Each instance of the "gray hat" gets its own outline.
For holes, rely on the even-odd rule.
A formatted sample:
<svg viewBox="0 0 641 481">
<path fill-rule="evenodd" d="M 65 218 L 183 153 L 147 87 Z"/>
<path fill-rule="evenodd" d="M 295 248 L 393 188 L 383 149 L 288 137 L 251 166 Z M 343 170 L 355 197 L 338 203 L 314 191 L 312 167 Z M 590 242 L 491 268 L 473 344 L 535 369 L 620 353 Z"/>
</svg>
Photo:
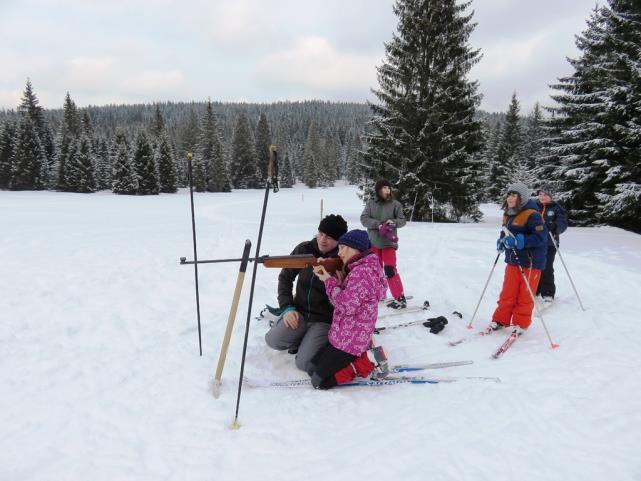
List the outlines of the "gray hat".
<svg viewBox="0 0 641 481">
<path fill-rule="evenodd" d="M 538 194 L 542 192 L 546 194 L 552 198 L 554 193 L 554 189 L 552 188 L 551 184 L 542 184 L 537 190 L 537 194 Z"/>
<path fill-rule="evenodd" d="M 517 193 L 520 197 L 519 209 L 523 207 L 530 197 L 530 190 L 525 184 L 518 182 L 510 184 L 507 188 L 506 195 L 512 192 Z"/>
</svg>

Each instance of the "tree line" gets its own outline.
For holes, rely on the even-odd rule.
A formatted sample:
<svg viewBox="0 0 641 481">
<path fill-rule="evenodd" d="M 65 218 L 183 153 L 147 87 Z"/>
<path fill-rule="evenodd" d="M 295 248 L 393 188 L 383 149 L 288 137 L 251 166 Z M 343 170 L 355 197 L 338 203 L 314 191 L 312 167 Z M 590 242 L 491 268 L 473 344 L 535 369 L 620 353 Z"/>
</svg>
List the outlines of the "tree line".
<svg viewBox="0 0 641 481">
<path fill-rule="evenodd" d="M 27 79 L 21 102 L 16 111 L 0 111 L 0 189 L 23 190 L 52 190 L 87 193 L 109 189 L 118 194 L 143 195 L 174 192 L 188 185 L 187 153 L 192 152 L 193 185 L 198 192 L 229 192 L 233 189 L 262 188 L 266 179 L 270 145 L 276 144 L 279 152 L 281 185 L 288 188 L 299 180 L 311 187 L 333 185 L 336 180 L 344 178 L 356 181 L 359 152 L 362 148 L 361 137 L 368 113 L 367 105 L 355 103 L 336 103 L 317 101 L 265 104 L 203 103 L 157 103 L 150 105 L 128 105 L 78 108 L 68 92 L 65 96 L 62 109 L 47 110 L 41 107 L 31 81 Z"/>
<path fill-rule="evenodd" d="M 554 105 L 536 105 L 524 117 L 515 91 L 504 113 L 481 112 L 479 84 L 467 78 L 471 68 L 480 60 L 481 52 L 468 44 L 474 25 L 469 1 L 443 0 L 397 0 L 394 8 L 399 26 L 391 41 L 385 44 L 386 56 L 378 70 L 377 102 L 365 104 L 315 101 L 254 104 L 203 102 L 77 108 L 68 92 L 62 109 L 42 110 L 29 80 L 17 111 L 0 111 L 0 189 L 48 189 L 83 193 L 110 188 L 114 193 L 143 195 L 170 192 L 187 185 L 186 152 L 193 152 L 193 181 L 197 191 L 221 192 L 263 186 L 270 143 L 279 146 L 281 180 L 285 188 L 300 180 L 310 187 L 330 186 L 340 178 L 360 186 L 363 196 L 371 195 L 371 185 L 380 176 L 387 177 L 412 220 L 479 220 L 481 202 L 501 201 L 506 184 L 520 180 L 535 189 L 542 184 L 553 186 L 573 225 L 609 224 L 641 232 L 641 5 L 631 0 L 612 0 L 593 9 L 585 30 L 575 37 L 580 56 L 569 61 L 575 72 L 552 83 Z"/>
</svg>

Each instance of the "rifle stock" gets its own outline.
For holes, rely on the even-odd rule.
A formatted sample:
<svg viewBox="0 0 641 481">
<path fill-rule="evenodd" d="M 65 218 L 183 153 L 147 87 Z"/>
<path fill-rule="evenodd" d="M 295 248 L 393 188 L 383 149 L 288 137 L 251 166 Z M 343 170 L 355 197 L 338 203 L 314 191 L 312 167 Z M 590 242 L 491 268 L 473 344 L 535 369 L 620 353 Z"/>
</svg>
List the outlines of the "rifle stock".
<svg viewBox="0 0 641 481">
<path fill-rule="evenodd" d="M 322 262 L 318 262 L 317 258 L 312 255 L 303 254 L 301 255 L 275 256 L 262 256 L 261 261 L 265 267 L 272 268 L 287 268 L 300 269 L 311 266 L 323 265 L 330 274 L 342 269 L 343 265 L 340 258 L 321 258 Z"/>
</svg>

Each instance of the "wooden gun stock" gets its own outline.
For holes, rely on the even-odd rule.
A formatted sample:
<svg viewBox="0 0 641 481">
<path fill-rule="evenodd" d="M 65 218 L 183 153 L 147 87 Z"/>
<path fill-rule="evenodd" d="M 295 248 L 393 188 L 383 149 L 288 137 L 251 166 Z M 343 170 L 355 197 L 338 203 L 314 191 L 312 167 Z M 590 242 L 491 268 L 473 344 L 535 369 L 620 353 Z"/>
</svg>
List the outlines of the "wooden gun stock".
<svg viewBox="0 0 641 481">
<path fill-rule="evenodd" d="M 331 273 L 341 269 L 343 265 L 340 258 L 323 258 L 322 262 L 318 262 L 317 258 L 312 255 L 303 254 L 301 255 L 277 256 L 262 256 L 261 261 L 265 267 L 272 268 L 286 268 L 301 269 L 308 266 L 312 266 L 323 265 L 328 272 Z"/>
</svg>

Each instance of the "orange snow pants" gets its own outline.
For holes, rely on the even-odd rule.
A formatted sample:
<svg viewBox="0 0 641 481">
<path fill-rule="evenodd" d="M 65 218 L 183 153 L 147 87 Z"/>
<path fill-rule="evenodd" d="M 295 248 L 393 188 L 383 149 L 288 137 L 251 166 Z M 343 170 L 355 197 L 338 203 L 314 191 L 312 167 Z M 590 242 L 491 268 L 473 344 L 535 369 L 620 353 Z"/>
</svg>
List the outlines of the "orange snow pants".
<svg viewBox="0 0 641 481">
<path fill-rule="evenodd" d="M 529 327 L 532 321 L 532 313 L 534 306 L 533 300 L 523 280 L 519 266 L 509 264 L 506 266 L 502 290 L 492 320 L 493 320 L 505 326 L 515 325 L 525 329 Z M 526 268 L 524 270 L 526 280 L 528 279 L 531 290 L 535 294 L 541 275 L 541 270 Z"/>
</svg>

